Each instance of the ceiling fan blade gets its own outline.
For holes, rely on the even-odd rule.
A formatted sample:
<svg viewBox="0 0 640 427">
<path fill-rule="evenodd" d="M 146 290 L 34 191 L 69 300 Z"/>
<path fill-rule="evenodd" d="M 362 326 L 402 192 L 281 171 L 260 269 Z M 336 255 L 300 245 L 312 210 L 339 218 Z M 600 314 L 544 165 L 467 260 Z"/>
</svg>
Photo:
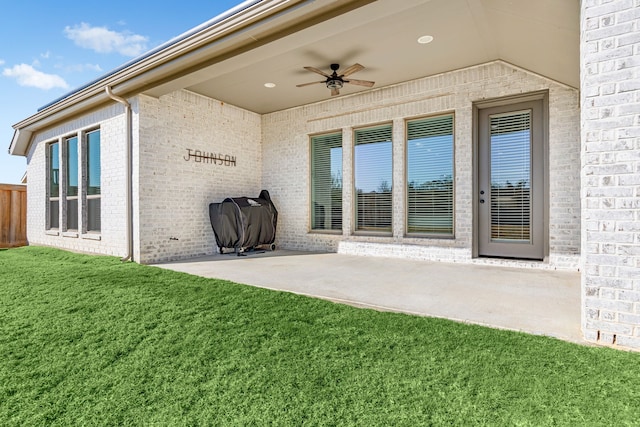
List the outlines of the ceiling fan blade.
<svg viewBox="0 0 640 427">
<path fill-rule="evenodd" d="M 357 63 L 353 65 L 344 70 L 340 75 L 342 77 L 346 77 L 365 68 L 365 67 L 360 64 Z"/>
<path fill-rule="evenodd" d="M 325 83 L 324 79 L 323 81 L 319 81 L 306 83 L 296 85 L 296 87 L 303 87 L 315 84 L 321 83 Z"/>
<path fill-rule="evenodd" d="M 329 77 L 330 76 L 326 73 L 318 69 L 313 67 L 305 66 L 306 67 L 302 67 L 307 70 L 321 75 L 325 77 Z"/>
<path fill-rule="evenodd" d="M 345 83 L 355 84 L 356 85 L 368 87 L 371 87 L 376 83 L 372 81 L 360 80 L 348 79 L 350 80 L 345 80 Z"/>
<path fill-rule="evenodd" d="M 332 89 L 331 92 L 331 96 L 334 96 L 339 95 L 340 91 L 339 93 L 339 89 Z"/>
</svg>

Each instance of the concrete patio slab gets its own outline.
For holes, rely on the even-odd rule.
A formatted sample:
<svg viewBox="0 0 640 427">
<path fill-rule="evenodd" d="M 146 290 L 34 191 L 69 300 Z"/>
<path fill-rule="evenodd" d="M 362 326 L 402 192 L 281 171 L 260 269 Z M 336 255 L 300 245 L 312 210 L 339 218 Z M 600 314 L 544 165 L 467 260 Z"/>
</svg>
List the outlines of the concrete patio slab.
<svg viewBox="0 0 640 427">
<path fill-rule="evenodd" d="M 218 278 L 265 288 L 290 292 L 363 307 L 450 319 L 493 327 L 555 337 L 564 340 L 584 344 L 580 328 L 580 273 L 479 265 L 447 263 L 344 255 L 333 253 L 313 253 L 279 250 L 240 257 L 233 254 L 217 255 L 160 264 L 155 266 L 211 278 Z"/>
</svg>

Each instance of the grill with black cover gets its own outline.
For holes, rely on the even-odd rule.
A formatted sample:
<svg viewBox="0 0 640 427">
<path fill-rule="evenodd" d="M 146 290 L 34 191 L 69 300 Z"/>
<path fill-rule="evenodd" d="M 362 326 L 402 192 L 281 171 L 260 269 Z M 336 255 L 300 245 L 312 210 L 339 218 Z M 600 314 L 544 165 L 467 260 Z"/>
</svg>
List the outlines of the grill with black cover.
<svg viewBox="0 0 640 427">
<path fill-rule="evenodd" d="M 215 235 L 217 245 L 220 253 L 224 253 L 225 249 L 232 249 L 239 255 L 252 250 L 263 248 L 275 249 L 275 243 L 277 220 L 277 211 L 267 190 L 262 190 L 257 198 L 242 197 L 226 198 L 220 203 L 210 203 L 209 208 L 210 221 Z"/>
</svg>

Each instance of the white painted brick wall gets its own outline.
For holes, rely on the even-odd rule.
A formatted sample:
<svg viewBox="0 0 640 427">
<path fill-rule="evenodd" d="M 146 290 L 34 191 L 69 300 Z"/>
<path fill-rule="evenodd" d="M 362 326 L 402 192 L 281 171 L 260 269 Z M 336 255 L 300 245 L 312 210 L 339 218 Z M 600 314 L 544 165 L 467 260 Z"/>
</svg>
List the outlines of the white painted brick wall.
<svg viewBox="0 0 640 427">
<path fill-rule="evenodd" d="M 259 115 L 188 91 L 178 91 L 157 99 L 140 95 L 139 118 L 139 149 L 134 156 L 137 165 L 135 182 L 139 184 L 139 192 L 135 195 L 137 214 L 137 235 L 136 260 L 145 263 L 170 260 L 214 253 L 216 249 L 215 238 L 209 221 L 208 206 L 210 202 L 220 202 L 226 197 L 249 196 L 257 197 L 261 190 L 261 120 Z M 188 149 L 236 156 L 236 167 L 184 160 Z"/>
<path fill-rule="evenodd" d="M 213 253 L 216 246 L 208 215 L 208 204 L 232 196 L 257 196 L 261 189 L 261 123 L 259 115 L 186 91 L 179 91 L 158 99 L 142 96 L 132 99 L 134 154 L 134 226 L 135 260 L 141 262 L 161 261 Z M 123 106 L 114 105 L 51 129 L 36 136 L 28 157 L 28 239 L 31 244 L 53 246 L 76 251 L 121 256 L 126 254 L 126 124 Z M 81 130 L 91 130 L 97 127 L 101 129 L 101 144 L 102 228 L 99 241 L 84 236 L 68 237 L 46 233 L 46 144 L 74 134 Z M 183 160 L 188 148 L 237 157 L 235 167 Z"/>
<path fill-rule="evenodd" d="M 126 251 L 125 208 L 125 176 L 124 171 L 126 166 L 124 157 L 125 145 L 125 121 L 124 108 L 118 104 L 113 105 L 50 129 L 35 136 L 27 157 L 28 189 L 27 226 L 29 243 L 33 245 L 53 246 L 74 251 L 120 256 L 124 256 Z M 100 240 L 91 239 L 81 234 L 76 237 L 68 237 L 61 235 L 51 235 L 46 232 L 46 143 L 56 141 L 61 137 L 75 136 L 79 130 L 90 130 L 100 127 L 101 137 L 101 187 L 102 197 L 101 201 L 102 217 Z"/>
<path fill-rule="evenodd" d="M 549 234 L 550 255 L 547 263 L 518 263 L 503 261 L 498 263 L 528 267 L 577 269 L 579 264 L 580 240 L 580 143 L 578 91 L 499 61 L 349 96 L 342 97 L 263 116 L 263 185 L 270 191 L 279 213 L 278 243 L 281 247 L 306 250 L 325 250 L 364 255 L 397 256 L 419 259 L 468 262 L 497 262 L 472 260 L 473 218 L 473 146 L 473 102 L 543 90 L 549 90 L 549 140 L 550 215 Z M 455 239 L 420 239 L 404 237 L 404 209 L 397 204 L 405 199 L 402 193 L 395 196 L 393 237 L 352 236 L 351 212 L 352 152 L 351 132 L 354 127 L 394 121 L 394 191 L 404 184 L 404 131 L 401 127 L 405 118 L 449 112 L 455 112 Z M 345 184 L 343 200 L 343 235 L 309 233 L 309 134 L 336 130 L 343 129 L 343 176 Z"/>
<path fill-rule="evenodd" d="M 582 238 L 583 268 L 582 282 L 583 302 L 583 331 L 586 338 L 596 342 L 640 349 L 640 83 L 640 2 L 632 0 L 589 0 L 582 2 L 581 52 L 582 158 L 582 215 L 584 223 Z"/>
<path fill-rule="evenodd" d="M 580 245 L 579 202 L 579 143 L 577 91 L 501 62 L 497 62 L 263 116 L 187 91 L 179 91 L 157 99 L 141 95 L 133 99 L 135 259 L 141 262 L 168 260 L 213 253 L 215 242 L 208 218 L 208 204 L 232 196 L 256 196 L 263 187 L 269 190 L 280 213 L 277 245 L 292 249 L 335 251 L 449 261 L 472 262 L 472 106 L 474 101 L 542 90 L 549 90 L 550 120 L 550 255 L 548 264 L 520 263 L 545 268 L 576 268 Z M 339 236 L 309 233 L 309 134 L 342 129 L 344 136 L 344 182 L 352 181 L 352 127 L 392 121 L 394 125 L 394 183 L 396 189 L 404 187 L 404 118 L 447 112 L 455 112 L 456 200 L 456 239 L 421 239 L 404 237 L 403 192 L 395 193 L 393 237 L 352 236 L 351 186 L 344 188 L 344 234 Z M 115 105 L 38 135 L 29 158 L 30 239 L 32 243 L 51 245 L 75 250 L 120 255 L 125 253 L 125 119 L 122 106 Z M 45 217 L 45 143 L 79 130 L 98 126 L 102 127 L 102 153 L 103 219 L 101 241 L 47 235 L 44 231 Z M 187 149 L 236 156 L 236 167 L 184 160 Z"/>
</svg>

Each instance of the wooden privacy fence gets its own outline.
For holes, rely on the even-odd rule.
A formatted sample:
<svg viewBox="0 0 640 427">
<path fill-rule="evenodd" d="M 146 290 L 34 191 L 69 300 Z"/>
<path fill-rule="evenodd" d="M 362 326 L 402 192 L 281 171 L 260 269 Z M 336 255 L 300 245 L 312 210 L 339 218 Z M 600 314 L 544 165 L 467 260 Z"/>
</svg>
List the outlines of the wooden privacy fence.
<svg viewBox="0 0 640 427">
<path fill-rule="evenodd" d="M 0 248 L 7 248 L 27 245 L 26 228 L 26 210 L 27 199 L 26 195 L 27 188 L 23 185 L 0 184 Z"/>
</svg>

